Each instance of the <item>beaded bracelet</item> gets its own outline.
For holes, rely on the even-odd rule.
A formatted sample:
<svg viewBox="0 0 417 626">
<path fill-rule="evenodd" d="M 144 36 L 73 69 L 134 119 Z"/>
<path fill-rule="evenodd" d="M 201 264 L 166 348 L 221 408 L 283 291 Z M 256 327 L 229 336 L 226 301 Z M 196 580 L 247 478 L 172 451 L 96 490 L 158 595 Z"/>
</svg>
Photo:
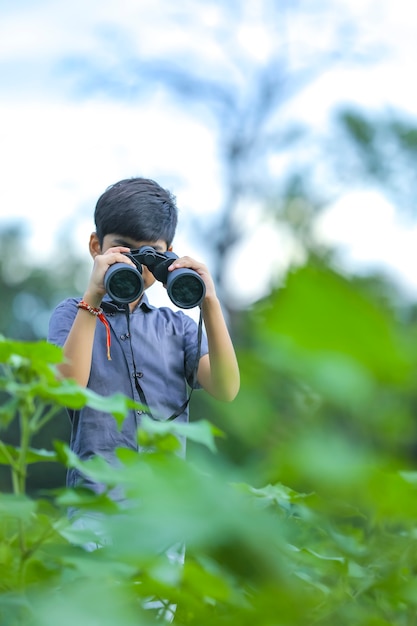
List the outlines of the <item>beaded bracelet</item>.
<svg viewBox="0 0 417 626">
<path fill-rule="evenodd" d="M 96 308 L 90 305 L 83 300 L 81 300 L 77 305 L 78 307 L 88 311 L 89 312 L 97 317 L 103 313 L 103 309 L 101 308 Z"/>
<path fill-rule="evenodd" d="M 103 312 L 103 308 L 97 308 L 93 307 L 87 303 L 82 299 L 77 305 L 77 307 L 82 309 L 97 317 L 104 325 L 106 329 L 106 337 L 107 355 L 107 359 L 111 361 L 110 349 L 111 343 L 111 339 L 110 326 L 108 321 Z"/>
</svg>

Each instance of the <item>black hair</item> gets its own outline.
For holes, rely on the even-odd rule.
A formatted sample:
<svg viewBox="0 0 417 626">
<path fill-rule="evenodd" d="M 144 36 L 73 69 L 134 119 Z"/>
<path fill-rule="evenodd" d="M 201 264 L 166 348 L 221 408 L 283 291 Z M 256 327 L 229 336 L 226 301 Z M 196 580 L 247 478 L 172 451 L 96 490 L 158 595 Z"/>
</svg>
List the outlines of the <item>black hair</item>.
<svg viewBox="0 0 417 626">
<path fill-rule="evenodd" d="M 129 179 L 124 179 L 108 187 L 98 200 L 95 208 L 94 217 L 97 236 L 101 246 L 106 234 L 115 234 L 127 237 L 137 241 L 152 242 L 163 240 L 169 247 L 172 243 L 175 234 L 178 218 L 178 213 L 175 196 L 170 192 L 151 179 L 137 177 Z"/>
</svg>

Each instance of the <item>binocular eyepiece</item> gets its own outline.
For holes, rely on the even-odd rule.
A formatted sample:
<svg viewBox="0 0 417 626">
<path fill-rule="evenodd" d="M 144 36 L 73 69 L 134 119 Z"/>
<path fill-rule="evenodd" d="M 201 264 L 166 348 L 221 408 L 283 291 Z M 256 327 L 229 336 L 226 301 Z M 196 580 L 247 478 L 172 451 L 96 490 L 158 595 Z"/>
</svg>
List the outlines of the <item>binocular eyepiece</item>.
<svg viewBox="0 0 417 626">
<path fill-rule="evenodd" d="M 144 290 L 144 282 L 142 276 L 142 264 L 146 266 L 158 281 L 166 285 L 168 296 L 175 305 L 184 309 L 192 308 L 201 304 L 205 294 L 205 283 L 196 271 L 188 268 L 180 268 L 169 272 L 168 268 L 178 256 L 171 252 L 160 253 L 150 246 L 142 246 L 141 248 L 132 250 L 128 253 L 123 253 L 134 262 L 135 267 L 124 263 L 116 263 L 110 266 L 104 277 L 104 285 L 109 296 L 117 303 L 129 303 L 139 299 Z"/>
</svg>

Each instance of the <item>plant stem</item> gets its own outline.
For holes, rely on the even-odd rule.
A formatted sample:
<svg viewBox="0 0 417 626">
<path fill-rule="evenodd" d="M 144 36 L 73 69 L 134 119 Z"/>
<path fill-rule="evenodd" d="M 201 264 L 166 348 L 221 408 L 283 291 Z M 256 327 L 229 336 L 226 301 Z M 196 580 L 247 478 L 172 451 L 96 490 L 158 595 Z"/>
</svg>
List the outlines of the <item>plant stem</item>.
<svg viewBox="0 0 417 626">
<path fill-rule="evenodd" d="M 31 429 L 30 425 L 31 413 L 30 408 L 22 407 L 19 415 L 20 421 L 20 444 L 19 455 L 17 461 L 17 467 L 12 469 L 13 475 L 13 487 L 15 495 L 24 495 L 26 491 L 27 463 L 27 456 L 31 438 Z M 27 559 L 27 552 L 25 532 L 25 526 L 23 521 L 19 519 L 19 533 L 20 555 L 19 582 L 20 587 L 24 588 L 24 581 Z"/>
<path fill-rule="evenodd" d="M 31 420 L 31 428 L 33 434 L 39 431 L 58 413 L 63 409 L 59 406 L 53 406 L 45 413 L 41 417 L 37 415 L 36 418 Z M 42 415 L 42 409 L 39 414 Z"/>
<path fill-rule="evenodd" d="M 26 489 L 27 463 L 27 455 L 30 443 L 31 434 L 30 423 L 30 418 L 26 411 L 21 411 L 20 416 L 20 436 L 21 440 L 18 461 L 18 466 L 17 470 L 18 474 L 18 494 L 24 494 Z"/>
</svg>

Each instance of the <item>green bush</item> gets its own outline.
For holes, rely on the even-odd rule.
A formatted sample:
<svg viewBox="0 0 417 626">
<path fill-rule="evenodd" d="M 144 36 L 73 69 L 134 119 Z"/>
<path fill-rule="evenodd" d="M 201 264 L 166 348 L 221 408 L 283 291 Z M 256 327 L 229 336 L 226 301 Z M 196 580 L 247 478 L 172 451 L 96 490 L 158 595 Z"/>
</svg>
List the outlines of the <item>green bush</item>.
<svg viewBox="0 0 417 626">
<path fill-rule="evenodd" d="M 99 457 L 82 463 L 63 442 L 54 442 L 51 450 L 32 449 L 33 436 L 64 407 L 103 406 L 121 424 L 131 401 L 121 396 L 102 398 L 55 376 L 55 368 L 62 351 L 43 342 L 29 343 L 0 340 L 2 406 L 0 420 L 3 429 L 18 415 L 20 426 L 20 446 L 0 442 L 0 462 L 11 469 L 13 492 L 0 494 L 0 624 L 38 626 L 153 624 L 162 620 L 146 605 L 151 597 L 176 606 L 175 623 L 196 625 L 279 626 L 315 624 L 326 626 L 410 626 L 416 619 L 417 474 L 413 456 L 416 357 L 413 348 L 415 328 L 401 326 L 393 312 L 355 284 L 327 268 L 307 266 L 290 274 L 284 287 L 254 308 L 247 320 L 247 344 L 239 350 L 243 389 L 234 403 L 221 408 L 213 402 L 214 418 L 185 425 L 144 421 L 137 436 L 149 452 L 142 455 L 119 449 L 120 469 L 109 468 Z M 84 489 L 59 489 L 30 498 L 25 490 L 28 465 L 40 462 L 60 463 L 77 469 L 106 485 L 108 491 L 98 496 Z M 96 532 L 75 526 L 65 515 L 69 506 L 95 518 Z M 129 508 L 122 509 L 107 495 L 115 485 L 122 485 L 129 497 Z M 194 449 L 191 461 L 177 457 L 178 435 L 187 437 Z M 173 557 L 171 547 L 186 544 L 185 564 Z M 86 544 L 101 541 L 100 549 L 86 551 Z M 232 440 L 235 455 L 221 452 Z"/>
</svg>

